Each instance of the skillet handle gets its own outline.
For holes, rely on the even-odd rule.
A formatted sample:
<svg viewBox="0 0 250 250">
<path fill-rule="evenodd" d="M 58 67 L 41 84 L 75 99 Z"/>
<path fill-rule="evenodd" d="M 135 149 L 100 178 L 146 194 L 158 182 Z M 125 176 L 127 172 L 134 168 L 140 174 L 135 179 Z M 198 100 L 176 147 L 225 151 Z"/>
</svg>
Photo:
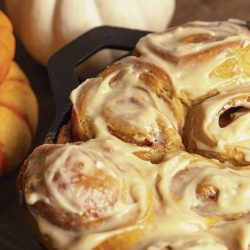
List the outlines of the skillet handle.
<svg viewBox="0 0 250 250">
<path fill-rule="evenodd" d="M 75 67 L 86 60 L 97 52 L 106 48 L 130 51 L 133 50 L 138 40 L 150 32 L 148 31 L 135 30 L 108 26 L 102 26 L 93 29 L 77 38 L 54 54 L 48 61 L 48 72 L 51 83 L 54 99 L 56 106 L 56 117 L 51 127 L 50 127 L 46 142 L 51 143 L 55 142 L 56 136 L 59 129 L 62 125 L 66 116 L 70 109 L 71 105 L 69 98 L 70 92 L 80 84 L 78 79 L 74 71 Z"/>
</svg>

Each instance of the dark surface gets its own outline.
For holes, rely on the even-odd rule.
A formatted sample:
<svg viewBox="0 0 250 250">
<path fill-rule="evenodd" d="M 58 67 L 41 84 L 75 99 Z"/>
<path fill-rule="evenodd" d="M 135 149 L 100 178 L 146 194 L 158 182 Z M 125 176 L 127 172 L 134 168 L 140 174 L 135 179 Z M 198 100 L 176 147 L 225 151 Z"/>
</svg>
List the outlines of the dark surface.
<svg viewBox="0 0 250 250">
<path fill-rule="evenodd" d="M 30 233 L 23 218 L 23 217 L 18 208 L 17 201 L 17 196 L 15 186 L 17 171 L 0 180 L 0 246 L 0 250 L 41 250 L 35 238 Z M 249 0 L 178 0 L 177 6 L 172 25 L 177 25 L 190 20 L 224 20 L 228 18 L 232 18 L 250 19 L 250 7 Z M 38 130 L 37 134 L 34 140 L 33 147 L 34 147 L 42 143 L 55 115 L 55 110 L 50 86 L 46 69 L 35 62 L 31 58 L 25 51 L 21 45 L 17 40 L 17 47 L 15 59 L 26 73 L 37 96 L 40 107 L 40 114 Z M 3 9 L 3 1 L 0 0 L 0 9 Z"/>
</svg>

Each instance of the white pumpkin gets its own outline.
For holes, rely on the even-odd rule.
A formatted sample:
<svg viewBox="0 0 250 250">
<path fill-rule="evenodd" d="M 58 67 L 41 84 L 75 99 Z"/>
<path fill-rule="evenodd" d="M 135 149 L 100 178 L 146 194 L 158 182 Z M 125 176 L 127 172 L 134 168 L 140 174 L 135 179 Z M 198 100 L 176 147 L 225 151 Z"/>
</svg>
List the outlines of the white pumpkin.
<svg viewBox="0 0 250 250">
<path fill-rule="evenodd" d="M 80 35 L 94 27 L 104 25 L 108 25 L 132 28 L 145 30 L 160 31 L 164 30 L 167 26 L 171 19 L 175 8 L 175 0 L 5 0 L 6 4 L 7 10 L 14 24 L 15 31 L 19 36 L 29 53 L 40 63 L 46 65 L 49 58 L 54 52 Z M 105 54 L 105 63 L 112 60 L 112 55 L 111 52 Z"/>
</svg>

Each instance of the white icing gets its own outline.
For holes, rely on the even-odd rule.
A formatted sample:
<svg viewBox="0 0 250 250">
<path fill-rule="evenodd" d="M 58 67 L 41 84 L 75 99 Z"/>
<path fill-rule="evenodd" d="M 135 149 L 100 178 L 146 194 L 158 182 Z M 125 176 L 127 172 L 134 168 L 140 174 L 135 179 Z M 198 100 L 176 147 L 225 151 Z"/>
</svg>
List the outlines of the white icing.
<svg viewBox="0 0 250 250">
<path fill-rule="evenodd" d="M 246 161 L 250 162 L 250 128 L 249 124 L 250 116 L 250 86 L 248 87 L 243 87 L 235 89 L 224 91 L 217 95 L 202 102 L 199 106 L 199 112 L 193 115 L 199 117 L 205 117 L 200 122 L 200 126 L 201 130 L 197 131 L 196 129 L 191 128 L 189 132 L 196 145 L 199 150 L 206 150 L 226 154 L 229 148 L 234 148 L 235 152 L 242 153 Z M 245 108 L 244 112 L 239 112 L 231 115 L 232 121 L 225 127 L 220 127 L 220 123 L 219 120 L 222 113 L 234 107 L 243 107 Z M 213 145 L 209 145 L 204 139 L 204 134 L 210 141 L 214 142 Z"/>
<path fill-rule="evenodd" d="M 140 53 L 141 57 L 146 60 L 153 62 L 165 70 L 170 76 L 179 97 L 183 98 L 182 93 L 184 92 L 189 100 L 193 101 L 205 95 L 210 91 L 215 89 L 240 84 L 240 77 L 234 77 L 230 79 L 226 79 L 215 77 L 211 77 L 210 75 L 215 69 L 229 58 L 226 54 L 225 49 L 218 53 L 215 53 L 212 57 L 205 60 L 199 60 L 199 55 L 210 49 L 213 49 L 219 46 L 226 46 L 231 43 L 238 42 L 238 46 L 247 47 L 250 42 L 250 34 L 248 30 L 237 25 L 227 22 L 193 22 L 182 26 L 168 30 L 164 33 L 156 34 L 150 34 L 140 39 L 136 47 L 136 51 Z M 204 41 L 192 43 L 184 43 L 182 39 L 190 35 L 194 35 L 197 34 L 206 34 L 211 36 L 212 38 L 207 41 Z M 183 58 L 190 55 L 195 57 L 186 62 L 182 61 Z"/>
</svg>

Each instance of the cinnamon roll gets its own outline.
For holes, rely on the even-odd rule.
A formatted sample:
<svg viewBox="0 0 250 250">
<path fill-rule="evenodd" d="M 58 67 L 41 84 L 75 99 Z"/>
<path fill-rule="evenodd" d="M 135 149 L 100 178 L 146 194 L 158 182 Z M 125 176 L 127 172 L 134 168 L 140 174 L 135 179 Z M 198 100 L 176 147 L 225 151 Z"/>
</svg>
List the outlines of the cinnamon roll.
<svg viewBox="0 0 250 250">
<path fill-rule="evenodd" d="M 149 180 L 145 173 L 151 171 L 147 163 L 134 156 L 125 155 L 114 147 L 111 140 L 98 141 L 92 140 L 78 146 L 74 144 L 56 145 L 42 145 L 33 152 L 26 162 L 19 176 L 18 184 L 22 194 L 21 198 L 26 205 L 26 214 L 34 229 L 47 249 L 65 249 L 69 250 L 88 249 L 100 250 L 105 249 L 129 249 L 149 228 L 153 220 L 153 199 L 152 192 L 149 187 Z M 140 171 L 140 164 L 143 164 L 145 172 Z"/>
<path fill-rule="evenodd" d="M 218 89 L 244 84 L 244 79 L 248 79 L 250 75 L 250 61 L 245 58 L 250 58 L 250 32 L 245 28 L 229 22 L 205 22 L 197 21 L 195 22 L 190 22 L 178 27 L 172 28 L 163 33 L 154 34 L 150 34 L 140 40 L 137 45 L 135 50 L 135 54 L 150 62 L 154 62 L 168 73 L 179 96 L 186 104 L 190 105 L 215 94 Z"/>
<path fill-rule="evenodd" d="M 185 116 L 185 111 L 183 106 L 180 101 L 176 98 L 175 93 L 168 75 L 158 67 L 135 57 L 128 57 L 111 65 L 96 78 L 87 80 L 71 93 L 71 100 L 73 104 L 71 124 L 72 128 L 73 141 L 85 141 L 92 138 L 100 138 L 112 136 L 132 145 L 131 149 L 134 154 L 143 159 L 156 163 L 161 161 L 163 157 L 167 152 L 176 151 L 183 149 L 183 145 L 179 134 L 182 130 Z"/>
<path fill-rule="evenodd" d="M 208 99 L 193 107 L 193 108 L 189 113 L 186 122 L 184 136 L 184 140 L 188 151 L 193 152 L 212 158 L 216 158 L 222 161 L 229 161 L 234 164 L 245 165 L 250 165 L 250 86 L 246 86 L 221 92 L 215 96 Z"/>
<path fill-rule="evenodd" d="M 250 185 L 249 181 L 250 175 L 250 167 L 246 168 L 227 167 L 217 161 L 207 159 L 197 155 L 192 155 L 185 152 L 180 152 L 169 156 L 165 163 L 164 161 L 159 169 L 158 181 L 157 186 L 160 198 L 161 198 L 165 207 L 166 215 L 171 217 L 170 215 L 175 216 L 175 223 L 180 224 L 187 223 L 196 226 L 199 230 L 209 228 L 223 221 L 235 221 L 248 215 L 250 210 L 249 196 Z"/>
</svg>

